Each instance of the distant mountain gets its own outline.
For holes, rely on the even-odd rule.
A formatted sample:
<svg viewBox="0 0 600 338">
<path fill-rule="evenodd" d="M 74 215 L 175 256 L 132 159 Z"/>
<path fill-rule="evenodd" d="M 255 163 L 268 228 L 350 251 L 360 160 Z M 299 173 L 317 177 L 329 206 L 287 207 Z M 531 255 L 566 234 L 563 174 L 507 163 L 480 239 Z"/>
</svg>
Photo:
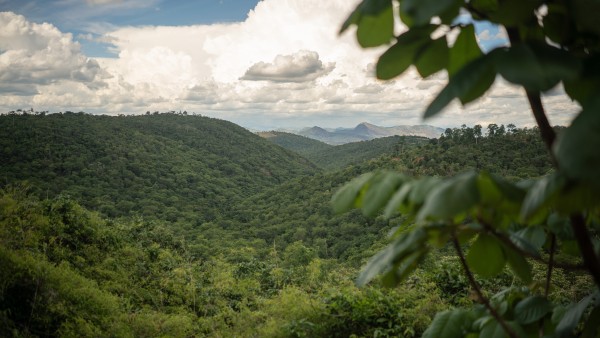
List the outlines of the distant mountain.
<svg viewBox="0 0 600 338">
<path fill-rule="evenodd" d="M 383 127 L 374 125 L 369 123 L 363 122 L 358 125 L 354 128 L 341 128 L 333 130 L 327 130 L 317 126 L 301 130 L 298 134 L 304 136 L 330 144 L 337 145 L 368 140 L 390 136 L 418 136 L 430 138 L 437 138 L 444 132 L 443 128 L 436 127 L 428 125 L 403 125 L 391 127 Z"/>
</svg>

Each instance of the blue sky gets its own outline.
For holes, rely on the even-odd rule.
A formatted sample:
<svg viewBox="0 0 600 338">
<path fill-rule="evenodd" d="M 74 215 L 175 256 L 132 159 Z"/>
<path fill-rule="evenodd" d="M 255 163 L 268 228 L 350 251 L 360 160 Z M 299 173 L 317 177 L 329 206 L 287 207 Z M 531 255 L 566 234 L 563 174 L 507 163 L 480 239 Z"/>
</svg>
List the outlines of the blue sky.
<svg viewBox="0 0 600 338">
<path fill-rule="evenodd" d="M 256 6 L 259 0 L 201 0 L 197 1 L 175 0 L 149 0 L 127 1 L 114 1 L 108 6 L 101 0 L 97 1 L 73 0 L 39 0 L 35 1 L 19 0 L 0 0 L 0 11 L 10 11 L 22 15 L 35 22 L 51 22 L 63 32 L 71 32 L 76 40 L 81 43 L 83 51 L 89 56 L 97 57 L 108 56 L 115 56 L 108 50 L 108 44 L 82 38 L 88 34 L 97 37 L 109 30 L 124 26 L 176 26 L 219 23 L 226 22 L 239 22 L 245 19 L 249 11 Z"/>
<path fill-rule="evenodd" d="M 374 66 L 386 47 L 366 49 L 359 48 L 352 28 L 341 36 L 337 34 L 342 23 L 360 0 L 202 0 L 198 1 L 164 0 L 94 0 L 16 1 L 0 0 L 0 92 L 0 112 L 31 108 L 53 112 L 69 110 L 100 114 L 142 114 L 148 111 L 186 111 L 229 120 L 254 130 L 295 129 L 317 125 L 328 128 L 352 127 L 364 121 L 382 126 L 428 124 L 444 127 L 496 123 L 513 123 L 519 126 L 533 125 L 523 93 L 499 79 L 485 97 L 465 107 L 453 102 L 439 118 L 423 121 L 421 116 L 425 107 L 445 85 L 447 77 L 445 71 L 422 80 L 413 68 L 392 81 L 379 81 L 374 76 Z M 553 124 L 568 124 L 576 109 L 560 88 L 544 99 Z M 476 32 L 480 46 L 486 51 L 506 43 L 506 33 L 487 23 L 477 23 Z M 452 30 L 448 40 L 451 45 L 458 30 Z M 407 28 L 398 25 L 398 34 Z"/>
</svg>

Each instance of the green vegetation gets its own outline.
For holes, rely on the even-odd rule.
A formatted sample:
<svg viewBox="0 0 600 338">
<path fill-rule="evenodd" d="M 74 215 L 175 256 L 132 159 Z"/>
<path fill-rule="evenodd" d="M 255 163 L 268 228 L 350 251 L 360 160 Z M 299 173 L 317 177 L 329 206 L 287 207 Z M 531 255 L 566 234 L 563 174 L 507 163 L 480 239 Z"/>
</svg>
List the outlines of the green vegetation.
<svg viewBox="0 0 600 338">
<path fill-rule="evenodd" d="M 270 131 L 268 132 L 259 132 L 258 135 L 282 147 L 295 152 L 307 158 L 312 153 L 328 149 L 334 147 L 328 144 L 306 137 L 290 133 L 274 131 Z"/>
<path fill-rule="evenodd" d="M 437 141 L 400 137 L 361 143 L 381 155 L 335 171 L 320 171 L 313 164 L 232 124 L 202 117 L 172 114 L 120 117 L 65 114 L 41 116 L 1 115 L 1 156 L 10 160 L 2 164 L 3 185 L 0 200 L 0 336 L 103 336 L 136 337 L 240 336 L 279 337 L 421 336 L 437 312 L 472 303 L 470 286 L 450 248 L 430 254 L 399 289 L 384 289 L 374 285 L 359 289 L 353 285 L 363 263 L 391 241 L 385 237 L 392 229 L 410 222 L 410 217 L 367 217 L 357 210 L 344 214 L 335 215 L 328 203 L 341 184 L 379 167 L 419 175 L 433 174 L 445 177 L 463 169 L 476 168 L 520 178 L 534 177 L 551 169 L 542 143 L 534 137 L 539 130 L 505 128 L 507 132 L 473 138 L 466 136 L 479 127 L 450 129 Z M 565 304 L 580 297 L 590 283 L 585 275 L 555 270 L 551 294 Z M 234 192 L 217 192 L 232 199 L 210 205 L 211 196 L 181 194 L 197 186 L 174 178 L 178 172 L 174 167 L 182 167 L 217 190 L 235 186 Z M 492 291 L 519 284 L 505 267 L 495 279 L 478 281 Z M 166 185 L 126 185 L 151 175 L 167 162 L 173 169 L 158 175 Z M 129 202 L 133 207 L 120 210 L 117 218 L 96 198 L 101 190 L 111 206 Z M 100 160 L 105 162 L 105 176 L 94 180 L 82 174 Z M 542 265 L 534 262 L 531 281 L 543 286 L 546 274 Z M 209 205 L 215 216 L 207 218 L 201 212 L 192 219 L 193 205 Z M 149 200 L 157 211 L 172 208 L 183 217 L 171 218 L 168 213 L 146 214 Z M 272 175 L 263 175 L 263 171 L 228 170 L 243 165 L 269 167 Z M 340 158 L 349 158 L 355 146 L 339 146 Z M 138 174 L 113 168 L 125 168 L 137 161 Z M 15 135 L 39 135 L 41 143 Z M 235 148 L 243 146 L 256 151 L 243 154 Z M 132 189 L 145 189 L 142 198 Z"/>
<path fill-rule="evenodd" d="M 381 212 L 389 219 L 401 214 L 407 221 L 392 234 L 392 242 L 373 257 L 356 280 L 360 286 L 378 278 L 384 285 L 396 285 L 407 279 L 438 248 L 453 250 L 475 295 L 475 302 L 437 313 L 423 337 L 567 337 L 572 336 L 597 337 L 600 331 L 597 318 L 600 313 L 600 259 L 598 253 L 600 222 L 600 155 L 595 146 L 600 145 L 600 100 L 596 94 L 600 91 L 600 26 L 591 13 L 600 10 L 598 1 L 508 1 L 482 0 L 399 1 L 399 9 L 394 9 L 395 2 L 387 0 L 363 0 L 343 25 L 342 32 L 355 24 L 358 42 L 364 47 L 386 46 L 387 50 L 379 57 L 376 67 L 377 77 L 384 80 L 396 78 L 413 65 L 423 78 L 443 71 L 448 73 L 448 83 L 424 111 L 425 119 L 437 115 L 455 98 L 464 105 L 481 97 L 499 77 L 524 89 L 543 141 L 549 154 L 553 170 L 543 177 L 518 182 L 482 171 L 469 171 L 445 178 L 428 176 L 417 178 L 395 172 L 374 172 L 357 177 L 338 191 L 333 199 L 333 205 L 340 212 L 360 207 L 364 215 L 374 216 Z M 571 126 L 558 134 L 550 125 L 540 95 L 560 84 L 581 107 Z M 480 49 L 473 24 L 462 20 L 467 12 L 472 18 L 500 26 L 507 34 L 511 46 L 497 47 L 484 54 Z M 563 299 L 551 291 L 559 269 L 581 271 L 571 275 L 589 279 L 584 293 L 565 306 Z M 517 282 L 499 289 L 487 288 L 476 277 L 490 279 L 500 275 L 508 266 Z M 545 281 L 539 285 L 535 279 L 533 261 L 537 261 L 545 273 Z M 444 136 L 452 141 L 478 135 L 450 131 Z M 503 133 L 503 128 L 491 124 L 489 139 Z M 408 29 L 394 37 L 398 21 Z"/>
<path fill-rule="evenodd" d="M 12 115 L 0 117 L 0 149 L 3 159 L 0 163 L 0 181 L 7 183 L 26 180 L 40 197 L 68 194 L 90 209 L 97 210 L 110 217 L 117 217 L 136 214 L 148 219 L 162 219 L 171 222 L 200 223 L 218 218 L 221 212 L 263 189 L 302 175 L 315 172 L 315 168 L 307 160 L 273 145 L 242 128 L 229 122 L 205 117 L 162 114 L 132 117 L 128 116 L 113 117 L 71 113 L 42 116 L 28 115 Z"/>
</svg>

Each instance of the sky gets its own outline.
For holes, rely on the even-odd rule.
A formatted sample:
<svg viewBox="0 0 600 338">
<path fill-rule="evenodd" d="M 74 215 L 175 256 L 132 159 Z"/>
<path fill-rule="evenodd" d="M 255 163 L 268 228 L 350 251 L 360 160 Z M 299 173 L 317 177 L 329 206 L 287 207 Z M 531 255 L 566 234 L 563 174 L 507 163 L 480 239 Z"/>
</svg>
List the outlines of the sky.
<svg viewBox="0 0 600 338">
<path fill-rule="evenodd" d="M 228 120 L 252 130 L 295 130 L 316 125 L 327 128 L 352 127 L 363 121 L 383 126 L 429 124 L 441 127 L 494 123 L 513 124 L 523 127 L 534 125 L 523 91 L 498 79 L 491 90 L 481 99 L 464 107 L 454 102 L 438 117 L 424 121 L 421 117 L 426 106 L 443 87 L 447 78 L 442 72 L 422 80 L 413 68 L 392 81 L 380 81 L 374 77 L 374 65 L 385 48 L 362 49 L 358 46 L 353 29 L 341 35 L 337 34 L 341 24 L 357 4 L 358 0 L 202 0 L 194 1 L 172 0 L 0 0 L 0 113 L 18 109 L 57 112 L 70 110 L 98 114 L 142 114 L 148 111 L 185 111 Z M 578 108 L 559 87 L 545 94 L 543 99 L 552 125 L 568 125 Z M 506 33 L 489 23 L 476 23 L 477 38 L 484 51 L 506 43 Z"/>
</svg>

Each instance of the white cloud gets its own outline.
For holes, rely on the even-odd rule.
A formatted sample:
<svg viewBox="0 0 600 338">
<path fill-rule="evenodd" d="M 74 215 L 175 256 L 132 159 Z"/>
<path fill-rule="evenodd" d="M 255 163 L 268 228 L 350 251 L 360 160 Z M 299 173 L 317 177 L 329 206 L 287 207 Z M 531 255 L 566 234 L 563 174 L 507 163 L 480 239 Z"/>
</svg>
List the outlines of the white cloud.
<svg viewBox="0 0 600 338">
<path fill-rule="evenodd" d="M 69 33 L 63 33 L 50 24 L 34 24 L 12 13 L 5 14 L 0 40 L 0 83 L 11 84 L 0 86 L 0 109 L 5 111 L 28 107 L 44 110 L 58 111 L 67 109 L 101 113 L 142 113 L 146 111 L 185 110 L 232 120 L 251 128 L 300 127 L 322 123 L 326 127 L 351 126 L 363 121 L 384 125 L 421 123 L 420 117 L 424 108 L 447 82 L 444 72 L 422 80 L 412 68 L 394 81 L 383 82 L 374 78 L 374 66 L 383 48 L 361 49 L 351 31 L 338 37 L 339 27 L 359 0 L 262 0 L 244 21 L 237 23 L 170 27 L 154 26 L 115 28 L 109 25 L 94 28 L 91 34 L 80 38 L 112 43 L 117 58 L 86 59 Z M 439 118 L 425 122 L 445 126 L 491 122 L 531 125 L 532 121 L 522 91 L 499 81 L 485 98 L 463 108 L 453 102 Z M 552 123 L 568 123 L 576 108 L 566 96 L 557 91 L 544 98 Z M 488 38 L 489 31 L 478 34 L 480 40 Z M 97 4 L 98 9 L 117 5 L 112 4 Z M 141 1 L 133 1 L 128 6 L 139 5 Z"/>
<path fill-rule="evenodd" d="M 71 34 L 61 32 L 54 26 L 47 23 L 39 24 L 28 22 L 23 16 L 8 12 L 1 12 L 0 17 L 0 24 L 3 28 L 0 32 L 0 51 L 4 51 L 0 56 L 0 81 L 4 83 L 40 85 L 66 80 L 89 83 L 97 80 L 101 80 L 103 73 L 96 61 L 86 57 L 81 53 L 79 44 L 73 41 Z"/>
<path fill-rule="evenodd" d="M 272 63 L 259 62 L 251 66 L 240 79 L 242 80 L 257 81 L 288 82 L 305 82 L 314 80 L 329 73 L 334 68 L 335 64 L 331 63 L 324 65 L 321 61 L 317 52 L 303 50 L 291 55 L 277 55 Z"/>
</svg>

